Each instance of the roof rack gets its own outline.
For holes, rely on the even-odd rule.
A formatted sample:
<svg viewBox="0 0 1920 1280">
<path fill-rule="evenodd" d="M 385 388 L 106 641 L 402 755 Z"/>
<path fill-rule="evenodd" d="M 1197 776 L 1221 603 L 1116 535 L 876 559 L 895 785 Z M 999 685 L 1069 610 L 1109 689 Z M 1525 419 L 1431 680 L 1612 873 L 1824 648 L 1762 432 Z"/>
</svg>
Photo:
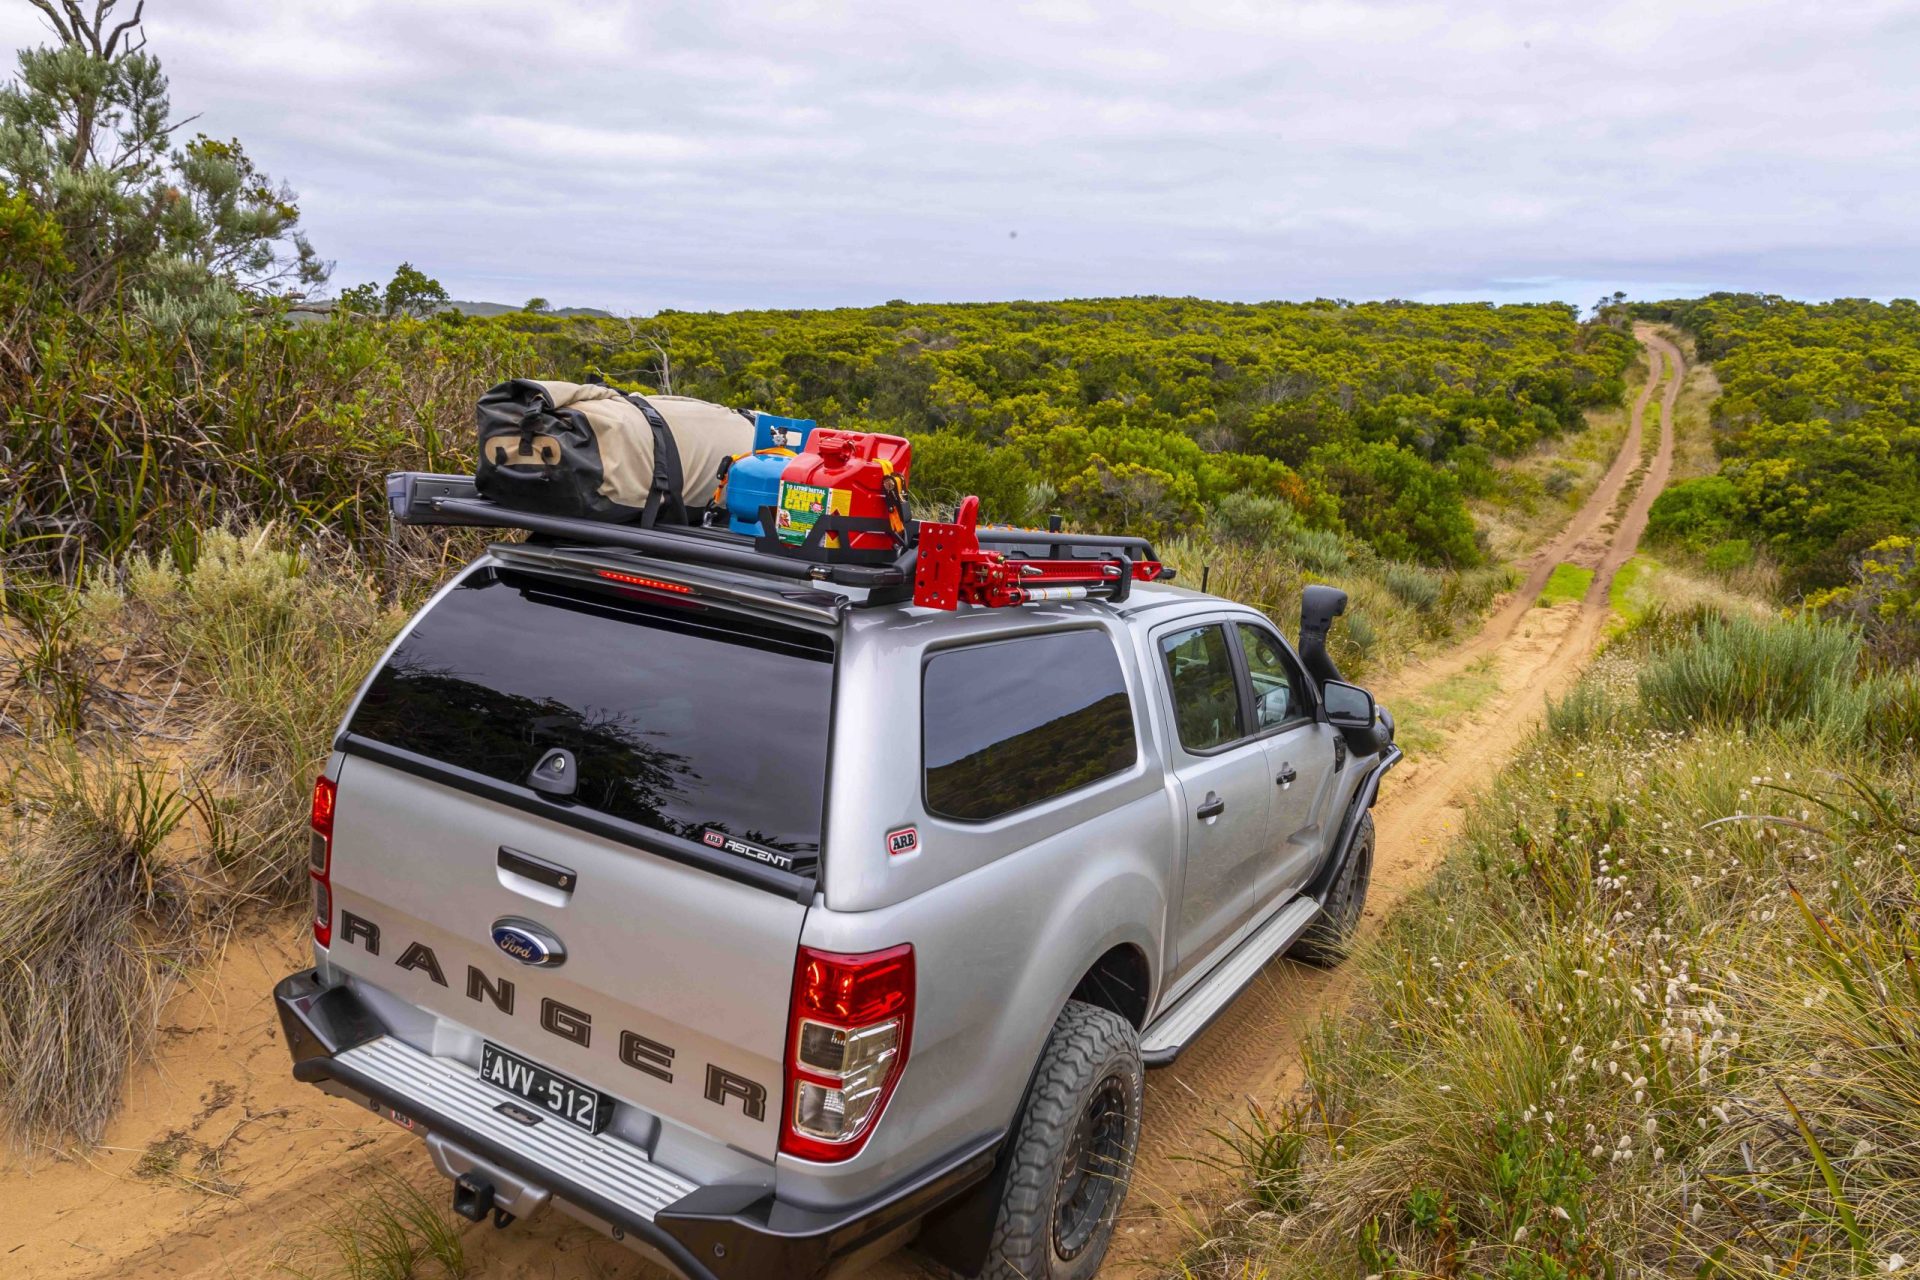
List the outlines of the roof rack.
<svg viewBox="0 0 1920 1280">
<path fill-rule="evenodd" d="M 951 611 L 961 604 L 997 607 L 1071 599 L 1126 600 L 1133 582 L 1172 579 L 1145 538 L 978 526 L 978 498 L 965 498 L 953 522 L 907 522 L 902 553 L 888 563 L 839 563 L 795 554 L 799 549 L 774 550 L 775 541 L 703 526 L 657 525 L 653 529 L 510 509 L 479 495 L 472 476 L 397 471 L 385 479 L 390 516 L 398 524 L 522 529 L 559 544 L 625 549 L 667 562 L 749 573 L 791 581 L 865 589 L 867 596 L 853 607 L 907 603 Z"/>
</svg>

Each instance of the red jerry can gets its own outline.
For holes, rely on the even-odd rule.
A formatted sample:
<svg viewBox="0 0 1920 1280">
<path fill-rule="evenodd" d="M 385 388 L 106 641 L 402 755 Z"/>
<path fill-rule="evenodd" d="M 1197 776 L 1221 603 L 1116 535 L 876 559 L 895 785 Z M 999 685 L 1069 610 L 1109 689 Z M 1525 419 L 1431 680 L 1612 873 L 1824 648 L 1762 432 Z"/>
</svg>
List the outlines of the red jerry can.
<svg viewBox="0 0 1920 1280">
<path fill-rule="evenodd" d="M 911 442 L 898 436 L 821 428 L 813 431 L 804 452 L 794 457 L 782 474 L 776 521 L 777 535 L 783 543 L 799 547 L 823 517 L 847 517 L 863 523 L 858 528 L 835 531 L 831 522 L 818 545 L 826 551 L 894 554 L 904 512 L 900 499 L 906 489 L 911 460 Z"/>
</svg>

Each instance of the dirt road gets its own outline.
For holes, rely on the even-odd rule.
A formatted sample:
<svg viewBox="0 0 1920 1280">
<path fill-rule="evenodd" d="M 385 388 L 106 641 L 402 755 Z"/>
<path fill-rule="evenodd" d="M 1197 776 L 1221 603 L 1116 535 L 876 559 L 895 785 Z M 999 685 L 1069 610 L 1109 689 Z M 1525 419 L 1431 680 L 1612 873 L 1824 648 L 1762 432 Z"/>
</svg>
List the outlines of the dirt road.
<svg viewBox="0 0 1920 1280">
<path fill-rule="evenodd" d="M 1527 560 L 1523 585 L 1471 640 L 1435 660 L 1403 672 L 1379 691 L 1385 703 L 1409 697 L 1490 657 L 1500 687 L 1466 719 L 1447 727 L 1445 747 L 1408 763 L 1389 778 L 1376 811 L 1377 858 L 1364 928 L 1368 931 L 1429 878 L 1459 825 L 1467 801 L 1505 762 L 1543 712 L 1545 701 L 1569 686 L 1600 640 L 1609 616 L 1608 591 L 1614 575 L 1633 553 L 1672 461 L 1674 410 L 1686 369 L 1674 345 L 1645 328 L 1638 331 L 1649 365 L 1647 378 L 1633 404 L 1629 428 L 1613 466 L 1561 533 Z M 1194 1157 L 1218 1153 L 1221 1145 L 1210 1133 L 1245 1117 L 1249 1100 L 1271 1105 L 1298 1085 L 1301 1040 L 1324 1013 L 1338 1008 L 1350 990 L 1349 970 L 1329 973 L 1282 960 L 1270 964 L 1253 985 L 1173 1067 L 1149 1075 L 1143 1142 L 1129 1212 L 1107 1273 L 1145 1273 L 1192 1241 L 1190 1222 L 1228 1191 L 1222 1175 Z M 1591 587 L 1579 603 L 1541 609 L 1534 604 L 1555 566 L 1566 561 L 1596 570 Z M 1662 424 L 1657 446 L 1622 516 L 1614 515 L 1641 465 L 1645 410 L 1656 390 L 1663 398 Z"/>
<path fill-rule="evenodd" d="M 10 1273 L 52 1280 L 129 1280 L 148 1277 L 237 1280 L 270 1275 L 363 1190 L 399 1177 L 439 1200 L 444 1192 L 415 1138 L 291 1081 L 267 994 L 274 979 L 306 962 L 302 929 L 291 926 L 238 939 L 222 962 L 168 1009 L 159 1060 L 136 1073 L 106 1146 L 83 1160 L 41 1155 L 0 1168 L 0 1202 L 7 1206 L 0 1257 Z M 1611 576 L 1631 553 L 1671 458 L 1673 412 L 1684 370 L 1679 352 L 1655 334 L 1641 332 L 1650 365 L 1619 458 L 1565 530 L 1527 562 L 1525 584 L 1470 642 L 1391 681 L 1381 692 L 1391 704 L 1490 658 L 1500 687 L 1445 733 L 1445 747 L 1405 766 L 1390 779 L 1378 812 L 1379 846 L 1368 928 L 1428 878 L 1469 794 L 1498 768 L 1539 714 L 1545 697 L 1569 683 L 1602 634 Z M 1303 1031 L 1346 996 L 1347 978 L 1277 961 L 1173 1068 L 1150 1075 L 1145 1143 L 1124 1232 L 1108 1274 L 1141 1273 L 1185 1244 L 1179 1211 L 1225 1195 L 1222 1177 L 1184 1158 L 1209 1148 L 1208 1131 L 1244 1114 L 1247 1099 L 1273 1100 L 1293 1086 Z M 652 1276 L 624 1249 L 550 1214 L 502 1234 L 475 1228 L 464 1237 L 477 1274 L 495 1280 Z M 1554 566 L 1567 560 L 1597 569 L 1586 599 L 1547 611 L 1532 604 Z M 1665 405 L 1660 443 L 1631 502 L 1620 504 L 1640 463 L 1644 411 L 1657 389 Z M 869 1273 L 890 1280 L 921 1273 L 908 1256 Z"/>
</svg>

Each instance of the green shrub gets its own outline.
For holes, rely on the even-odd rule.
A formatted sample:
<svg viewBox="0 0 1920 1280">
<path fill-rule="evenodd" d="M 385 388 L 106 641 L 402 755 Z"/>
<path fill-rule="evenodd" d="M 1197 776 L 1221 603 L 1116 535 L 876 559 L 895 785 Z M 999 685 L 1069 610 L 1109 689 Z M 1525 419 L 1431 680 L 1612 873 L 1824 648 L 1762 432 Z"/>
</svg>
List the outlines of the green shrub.
<svg viewBox="0 0 1920 1280">
<path fill-rule="evenodd" d="M 1382 581 L 1389 591 L 1404 603 L 1421 610 L 1432 610 L 1440 601 L 1446 588 L 1442 576 L 1434 571 L 1400 561 L 1390 561 L 1383 564 Z"/>
<path fill-rule="evenodd" d="M 1702 625 L 1699 641 L 1652 661 L 1639 676 L 1641 695 L 1656 722 L 1681 731 L 1696 725 L 1739 725 L 1751 728 L 1808 724 L 1843 732 L 1854 727 L 1848 701 L 1861 655 L 1858 633 L 1848 626 L 1808 619 L 1762 622 L 1744 618 L 1724 619 L 1714 615 Z"/>
<path fill-rule="evenodd" d="M 1592 738 L 1619 728 L 1626 717 L 1627 709 L 1606 686 L 1596 681 L 1582 678 L 1561 700 L 1547 699 L 1546 722 L 1551 733 L 1557 737 L 1579 739 Z"/>
<path fill-rule="evenodd" d="M 1825 616 L 1850 619 L 1863 627 L 1869 647 L 1877 659 L 1888 666 L 1920 661 L 1920 540 L 1897 535 L 1880 541 L 1861 554 L 1853 568 L 1853 584 L 1812 594 L 1803 601 L 1808 610 Z"/>
<path fill-rule="evenodd" d="M 194 529 L 232 521 L 277 521 L 358 541 L 366 556 L 387 551 L 384 474 L 397 469 L 465 471 L 471 468 L 473 405 L 491 383 L 528 372 L 532 352 L 517 336 L 495 325 L 451 321 L 367 323 L 339 319 L 319 326 L 237 323 L 202 341 L 110 317 L 84 328 L 40 334 L 56 355 L 26 384 L 0 378 L 0 419 L 7 422 L 7 449 L 0 453 L 0 552 L 72 574 L 87 556 L 118 558 L 138 546 L 191 556 Z"/>
<path fill-rule="evenodd" d="M 913 451 L 911 489 L 917 511 L 950 511 L 967 495 L 979 496 L 983 521 L 1020 525 L 1028 524 L 1038 515 L 1029 504 L 1039 478 L 1016 451 L 997 447 L 973 435 L 952 428 L 912 436 Z"/>
<path fill-rule="evenodd" d="M 1353 568 L 1354 558 L 1350 544 L 1337 534 L 1325 530 L 1297 529 L 1287 535 L 1282 545 L 1285 553 L 1313 573 L 1331 575 L 1346 573 Z"/>
<path fill-rule="evenodd" d="M 1385 557 L 1464 569 L 1480 563 L 1482 555 L 1475 538 L 1475 528 L 1455 477 L 1439 470 L 1405 447 L 1379 442 L 1323 447 L 1315 451 L 1309 473 L 1339 497 L 1341 514 L 1348 527 Z"/>
<path fill-rule="evenodd" d="M 1666 487 L 1655 500 L 1649 512 L 1647 534 L 1651 540 L 1679 545 L 1698 551 L 1731 538 L 1742 519 L 1743 505 L 1738 491 L 1732 482 L 1722 475 L 1716 474 L 1678 481 Z"/>
<path fill-rule="evenodd" d="M 1207 514 L 1207 526 L 1210 536 L 1217 540 L 1259 545 L 1279 542 L 1289 534 L 1300 530 L 1300 514 L 1293 505 L 1283 500 L 1243 491 L 1226 494 L 1213 505 Z"/>
<path fill-rule="evenodd" d="M 1920 758 L 1920 670 L 1908 669 L 1874 676 L 1862 684 L 1860 714 L 1865 743 L 1891 757 Z"/>
<path fill-rule="evenodd" d="M 1752 543 L 1745 538 L 1731 538 L 1715 543 L 1707 548 L 1703 557 L 1706 567 L 1717 572 L 1727 573 L 1745 568 L 1753 564 L 1756 557 Z"/>
</svg>

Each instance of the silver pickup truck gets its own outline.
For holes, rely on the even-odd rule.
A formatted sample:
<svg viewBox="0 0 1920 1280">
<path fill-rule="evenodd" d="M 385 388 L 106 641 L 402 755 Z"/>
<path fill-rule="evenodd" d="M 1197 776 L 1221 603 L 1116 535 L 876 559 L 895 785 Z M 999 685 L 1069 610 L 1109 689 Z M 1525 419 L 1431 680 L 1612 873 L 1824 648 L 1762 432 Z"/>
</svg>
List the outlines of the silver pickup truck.
<svg viewBox="0 0 1920 1280">
<path fill-rule="evenodd" d="M 811 566 L 714 530 L 627 529 L 492 511 L 462 478 L 398 475 L 389 486 L 402 522 L 519 526 L 532 537 L 494 546 L 436 593 L 382 658 L 353 703 L 313 794 L 313 967 L 282 980 L 275 995 L 296 1075 L 421 1135 L 463 1215 L 503 1225 L 553 1204 L 691 1277 L 812 1277 L 854 1268 L 906 1243 L 960 1275 L 1083 1277 L 1098 1269 L 1129 1183 L 1146 1069 L 1173 1061 L 1273 956 L 1337 962 L 1360 917 L 1374 846 L 1369 806 L 1400 752 L 1368 693 L 1340 680 L 1323 642 L 1344 595 L 1310 587 L 1297 652 L 1259 611 L 1169 584 L 1144 541 L 928 525 L 896 565 Z"/>
</svg>

